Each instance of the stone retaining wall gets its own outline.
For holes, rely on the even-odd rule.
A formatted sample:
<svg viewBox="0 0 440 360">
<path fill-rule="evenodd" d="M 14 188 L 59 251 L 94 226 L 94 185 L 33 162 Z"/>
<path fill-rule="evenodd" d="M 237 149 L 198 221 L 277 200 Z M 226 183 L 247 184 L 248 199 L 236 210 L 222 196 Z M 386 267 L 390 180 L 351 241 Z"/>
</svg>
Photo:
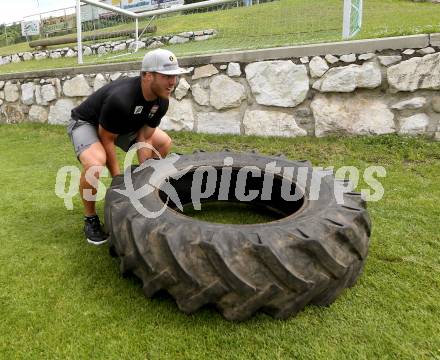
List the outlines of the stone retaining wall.
<svg viewBox="0 0 440 360">
<path fill-rule="evenodd" d="M 385 50 L 374 53 L 317 56 L 265 61 L 216 63 L 190 68 L 191 72 L 181 78 L 170 102 L 170 109 L 160 125 L 165 130 L 184 130 L 208 133 L 226 133 L 248 135 L 306 136 L 349 135 L 376 135 L 394 133 L 406 135 L 424 135 L 440 140 L 440 54 L 438 46 L 419 49 Z M 109 82 L 125 76 L 137 76 L 138 72 L 113 72 L 49 78 L 0 81 L 0 122 L 6 123 L 35 122 L 47 122 L 51 124 L 66 124 L 70 117 L 70 110 L 97 89 Z"/>
</svg>

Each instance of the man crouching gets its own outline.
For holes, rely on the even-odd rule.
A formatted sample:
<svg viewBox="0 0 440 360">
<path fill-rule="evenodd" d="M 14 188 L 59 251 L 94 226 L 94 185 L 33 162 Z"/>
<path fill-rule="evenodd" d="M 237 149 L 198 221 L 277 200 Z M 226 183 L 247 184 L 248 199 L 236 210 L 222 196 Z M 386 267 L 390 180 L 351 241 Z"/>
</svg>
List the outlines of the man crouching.
<svg viewBox="0 0 440 360">
<path fill-rule="evenodd" d="M 80 182 L 80 192 L 84 206 L 84 232 L 87 240 L 90 244 L 99 245 L 107 242 L 108 234 L 104 231 L 96 212 L 95 201 L 85 200 L 84 192 L 95 194 L 96 188 L 86 177 L 86 172 L 93 167 L 107 167 L 112 177 L 120 174 L 120 167 L 116 156 L 115 145 L 127 152 L 134 143 L 143 142 L 148 144 L 164 157 L 169 153 L 172 143 L 171 138 L 163 131 L 157 127 L 168 109 L 170 95 L 176 85 L 177 75 L 185 73 L 185 70 L 179 67 L 176 57 L 172 52 L 161 49 L 157 49 L 146 54 L 142 60 L 141 76 L 123 79 L 107 84 L 87 98 L 84 102 L 72 110 L 71 117 L 68 127 L 68 133 L 73 144 L 76 155 L 83 167 Z M 137 151 L 139 164 L 154 156 L 153 150 L 145 147 Z M 94 174 L 95 180 L 100 176 L 97 170 Z"/>
</svg>

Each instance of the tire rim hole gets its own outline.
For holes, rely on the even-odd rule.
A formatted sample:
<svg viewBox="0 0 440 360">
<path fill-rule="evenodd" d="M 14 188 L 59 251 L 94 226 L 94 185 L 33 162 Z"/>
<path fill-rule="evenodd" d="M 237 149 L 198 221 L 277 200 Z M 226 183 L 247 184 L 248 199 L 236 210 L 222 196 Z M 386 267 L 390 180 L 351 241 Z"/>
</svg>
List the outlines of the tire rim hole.
<svg viewBox="0 0 440 360">
<path fill-rule="evenodd" d="M 270 187 L 263 170 L 260 175 L 248 173 L 243 184 L 243 173 L 239 174 L 240 168 L 225 168 L 231 175 L 226 177 L 222 167 L 214 167 L 215 171 L 201 173 L 189 172 L 179 179 L 170 179 L 169 184 L 173 186 L 183 207 L 183 213 L 163 190 L 159 190 L 159 195 L 164 204 L 168 199 L 168 206 L 184 215 L 206 221 L 213 222 L 239 224 L 246 224 L 265 223 L 282 219 L 295 213 L 301 209 L 304 204 L 303 192 L 296 188 L 295 184 L 284 179 L 285 184 L 283 189 L 283 177 L 271 175 L 273 181 Z M 292 196 L 297 190 L 301 195 L 297 201 L 291 201 L 287 195 Z M 236 181 L 241 175 L 241 181 Z M 196 208 L 199 202 L 200 210 Z"/>
</svg>

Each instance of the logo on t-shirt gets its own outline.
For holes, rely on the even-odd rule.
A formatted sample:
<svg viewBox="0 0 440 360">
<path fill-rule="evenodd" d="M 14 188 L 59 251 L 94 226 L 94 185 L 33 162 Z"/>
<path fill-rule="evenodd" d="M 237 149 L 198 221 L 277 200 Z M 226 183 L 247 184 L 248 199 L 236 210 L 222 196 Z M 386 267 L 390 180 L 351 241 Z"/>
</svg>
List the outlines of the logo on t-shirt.
<svg viewBox="0 0 440 360">
<path fill-rule="evenodd" d="M 138 114 L 142 113 L 143 107 L 144 106 L 136 106 L 134 112 L 134 114 Z"/>
<path fill-rule="evenodd" d="M 155 104 L 157 105 L 154 105 L 151 109 L 149 114 L 148 117 L 149 118 L 151 119 L 156 113 L 159 108 L 159 105 Z"/>
</svg>

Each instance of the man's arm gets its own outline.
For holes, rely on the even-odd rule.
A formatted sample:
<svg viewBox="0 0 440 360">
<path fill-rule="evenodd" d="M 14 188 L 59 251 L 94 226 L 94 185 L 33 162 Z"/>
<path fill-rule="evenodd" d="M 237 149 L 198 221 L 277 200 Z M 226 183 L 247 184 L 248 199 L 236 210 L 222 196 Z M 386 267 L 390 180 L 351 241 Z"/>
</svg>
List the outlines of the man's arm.
<svg viewBox="0 0 440 360">
<path fill-rule="evenodd" d="M 147 125 L 146 125 L 139 130 L 137 138 L 137 142 L 144 142 L 150 145 L 152 149 L 152 143 L 148 141 L 153 135 L 155 131 L 155 128 L 152 128 Z M 144 147 L 137 150 L 137 154 L 140 165 L 141 164 L 148 159 L 152 158 L 155 155 L 151 149 L 146 147 Z"/>
<path fill-rule="evenodd" d="M 104 129 L 100 124 L 98 130 L 98 135 L 106 153 L 106 163 L 112 177 L 120 174 L 120 170 L 119 163 L 117 159 L 115 147 L 115 140 L 118 135 L 110 132 Z"/>
</svg>

